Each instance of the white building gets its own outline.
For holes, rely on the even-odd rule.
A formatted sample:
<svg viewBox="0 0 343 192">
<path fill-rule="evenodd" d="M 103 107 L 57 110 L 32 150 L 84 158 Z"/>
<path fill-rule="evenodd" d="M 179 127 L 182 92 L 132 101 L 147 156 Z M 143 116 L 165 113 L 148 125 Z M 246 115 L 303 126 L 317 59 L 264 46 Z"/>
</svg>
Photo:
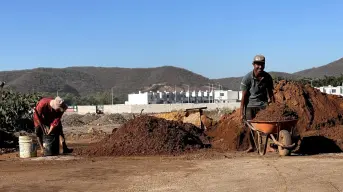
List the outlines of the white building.
<svg viewBox="0 0 343 192">
<path fill-rule="evenodd" d="M 195 91 L 187 92 L 189 91 L 183 92 L 185 91 L 177 92 L 165 92 L 167 91 L 161 92 L 145 92 L 133 93 L 128 95 L 128 101 L 125 102 L 125 104 L 135 105 L 136 104 L 153 104 L 176 103 L 221 103 L 236 102 L 241 100 L 241 91 L 223 90 L 214 90 L 213 92 L 205 91 Z"/>
<path fill-rule="evenodd" d="M 315 87 L 315 88 L 320 90 L 321 92 L 329 94 L 338 95 L 343 96 L 343 86 L 340 86 L 334 87 L 330 85 L 326 86 L 320 87 Z"/>
<path fill-rule="evenodd" d="M 218 90 L 214 92 L 215 96 L 214 95 L 215 103 L 221 103 L 236 102 L 241 100 L 240 93 L 241 91 L 224 90 Z"/>
<path fill-rule="evenodd" d="M 142 92 L 140 91 L 137 93 L 128 94 L 128 101 L 125 102 L 125 104 L 135 105 L 136 104 L 155 104 L 178 103 L 220 103 L 237 102 L 241 100 L 242 96 L 242 91 L 222 90 L 214 90 L 213 92 L 205 91 L 196 91 L 186 92 L 182 91 L 178 92 L 165 92 L 167 91 L 159 92 L 161 91 L 153 92 Z M 335 87 L 328 85 L 329 86 L 318 87 L 314 87 L 324 93 L 343 96 L 343 86 L 339 86 Z"/>
<path fill-rule="evenodd" d="M 154 94 L 151 92 L 147 92 L 141 93 L 140 90 L 138 94 L 128 94 L 128 101 L 131 102 L 129 101 L 134 101 L 134 104 L 148 104 L 154 100 L 155 100 L 160 96 L 155 94 Z"/>
</svg>

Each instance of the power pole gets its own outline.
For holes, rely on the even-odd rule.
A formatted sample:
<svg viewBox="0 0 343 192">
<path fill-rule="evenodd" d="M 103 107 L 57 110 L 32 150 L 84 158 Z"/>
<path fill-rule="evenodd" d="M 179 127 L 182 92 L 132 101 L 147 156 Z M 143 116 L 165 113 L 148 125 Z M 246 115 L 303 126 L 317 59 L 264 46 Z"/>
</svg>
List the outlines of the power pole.
<svg viewBox="0 0 343 192">
<path fill-rule="evenodd" d="M 112 102 L 111 102 L 113 106 L 113 86 L 111 89 L 111 98 Z"/>
<path fill-rule="evenodd" d="M 175 93 L 174 97 L 175 103 L 176 105 L 176 84 L 175 86 Z"/>
<path fill-rule="evenodd" d="M 209 83 L 208 94 L 208 103 L 210 103 L 210 88 L 211 86 L 209 82 L 208 85 Z"/>
<path fill-rule="evenodd" d="M 211 84 L 212 88 L 212 103 L 214 103 L 214 84 Z"/>
<path fill-rule="evenodd" d="M 190 101 L 190 95 L 189 84 L 188 87 L 188 104 Z"/>
</svg>

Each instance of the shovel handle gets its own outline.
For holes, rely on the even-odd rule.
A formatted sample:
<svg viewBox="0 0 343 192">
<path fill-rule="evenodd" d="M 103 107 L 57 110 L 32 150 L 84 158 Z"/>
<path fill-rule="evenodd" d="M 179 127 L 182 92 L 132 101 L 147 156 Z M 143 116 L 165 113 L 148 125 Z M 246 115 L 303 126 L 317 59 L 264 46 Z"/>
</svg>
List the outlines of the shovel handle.
<svg viewBox="0 0 343 192">
<path fill-rule="evenodd" d="M 38 118 L 39 125 L 42 130 L 42 131 L 44 135 L 48 135 L 46 130 L 42 124 L 41 122 L 41 118 L 36 109 L 34 107 L 34 112 L 35 112 Z"/>
</svg>

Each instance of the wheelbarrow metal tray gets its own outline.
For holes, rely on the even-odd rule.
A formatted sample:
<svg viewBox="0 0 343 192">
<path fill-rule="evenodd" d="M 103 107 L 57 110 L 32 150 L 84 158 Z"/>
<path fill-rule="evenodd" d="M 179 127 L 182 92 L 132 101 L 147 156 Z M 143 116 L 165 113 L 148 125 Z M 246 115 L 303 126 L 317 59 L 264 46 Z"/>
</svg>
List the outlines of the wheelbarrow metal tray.
<svg viewBox="0 0 343 192">
<path fill-rule="evenodd" d="M 260 121 L 248 120 L 255 129 L 262 132 L 266 134 L 275 134 L 279 132 L 280 130 L 284 130 L 291 131 L 291 130 L 296 124 L 298 120 L 299 119 L 292 119 L 292 120 L 274 121 Z"/>
</svg>

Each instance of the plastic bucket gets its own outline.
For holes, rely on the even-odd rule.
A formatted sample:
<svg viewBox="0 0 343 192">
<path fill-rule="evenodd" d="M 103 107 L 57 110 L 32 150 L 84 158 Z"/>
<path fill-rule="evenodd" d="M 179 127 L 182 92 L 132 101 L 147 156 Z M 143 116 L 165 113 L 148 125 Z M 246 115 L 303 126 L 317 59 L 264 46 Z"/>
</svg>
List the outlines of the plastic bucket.
<svg viewBox="0 0 343 192">
<path fill-rule="evenodd" d="M 59 135 L 43 135 L 43 142 L 44 152 L 44 156 L 55 156 L 59 155 Z"/>
<path fill-rule="evenodd" d="M 34 137 L 28 136 L 19 136 L 19 154 L 20 158 L 25 158 L 36 157 L 37 155 L 37 143 L 35 139 L 32 138 Z"/>
</svg>

